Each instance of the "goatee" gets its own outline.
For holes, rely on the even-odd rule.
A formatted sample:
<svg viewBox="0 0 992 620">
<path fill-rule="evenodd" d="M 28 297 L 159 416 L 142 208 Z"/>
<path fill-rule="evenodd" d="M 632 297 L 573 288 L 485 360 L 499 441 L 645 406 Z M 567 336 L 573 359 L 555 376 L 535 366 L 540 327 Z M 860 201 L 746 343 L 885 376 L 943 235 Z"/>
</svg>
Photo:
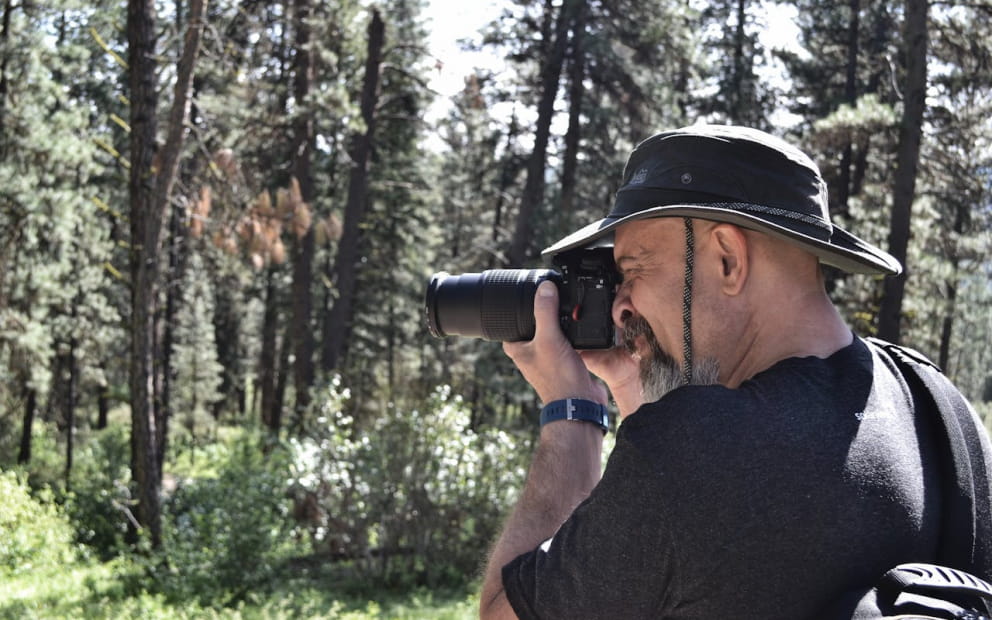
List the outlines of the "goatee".
<svg viewBox="0 0 992 620">
<path fill-rule="evenodd" d="M 681 368 L 672 356 L 662 349 L 647 321 L 642 316 L 635 316 L 624 321 L 622 344 L 628 352 L 639 357 L 640 375 L 644 402 L 654 402 L 673 390 L 684 385 Z M 717 361 L 711 357 L 695 360 L 689 385 L 710 385 L 718 383 L 719 369 Z M 638 352 L 638 340 L 641 336 L 648 348 L 647 356 Z"/>
</svg>

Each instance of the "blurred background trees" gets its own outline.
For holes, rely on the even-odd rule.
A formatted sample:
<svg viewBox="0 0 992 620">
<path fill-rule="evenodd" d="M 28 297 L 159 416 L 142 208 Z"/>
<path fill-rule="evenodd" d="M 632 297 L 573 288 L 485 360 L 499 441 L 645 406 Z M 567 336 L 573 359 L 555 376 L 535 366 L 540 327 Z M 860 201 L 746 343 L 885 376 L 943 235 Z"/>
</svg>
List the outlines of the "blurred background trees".
<svg viewBox="0 0 992 620">
<path fill-rule="evenodd" d="M 896 207 L 901 208 L 906 269 L 904 293 L 887 288 L 879 278 L 828 273 L 831 293 L 859 334 L 876 334 L 887 311 L 887 334 L 934 357 L 981 409 L 990 397 L 992 318 L 992 8 L 987 3 L 732 1 L 507 0 L 481 32 L 461 31 L 466 49 L 505 60 L 505 70 L 471 70 L 458 94 L 442 102 L 429 83 L 445 61 L 428 50 L 431 29 L 424 0 L 341 0 L 150 2 L 3 0 L 0 18 L 0 468 L 20 468 L 33 489 L 52 488 L 82 541 L 111 556 L 140 532 L 189 556 L 204 536 L 263 554 L 285 552 L 286 546 L 238 538 L 215 513 L 193 513 L 192 504 L 259 479 L 284 493 L 257 518 L 282 541 L 295 540 L 323 559 L 349 563 L 391 580 L 401 572 L 427 581 L 472 573 L 470 558 L 481 558 L 536 431 L 536 401 L 495 344 L 461 339 L 432 340 L 423 325 L 422 295 L 432 272 L 538 265 L 541 247 L 608 210 L 628 150 L 655 131 L 701 121 L 753 125 L 794 140 L 817 160 L 829 185 L 832 214 L 841 225 L 886 248 Z M 232 507 L 255 502 L 232 491 Z"/>
</svg>

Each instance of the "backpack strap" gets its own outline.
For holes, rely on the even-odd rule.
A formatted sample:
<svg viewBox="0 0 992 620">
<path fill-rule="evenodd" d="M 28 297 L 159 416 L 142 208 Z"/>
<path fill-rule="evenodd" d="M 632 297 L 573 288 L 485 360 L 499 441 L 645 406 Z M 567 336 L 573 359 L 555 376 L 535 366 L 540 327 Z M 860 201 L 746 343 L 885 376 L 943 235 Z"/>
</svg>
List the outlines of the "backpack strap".
<svg viewBox="0 0 992 620">
<path fill-rule="evenodd" d="M 992 488 L 989 473 L 992 466 L 992 453 L 987 432 L 975 412 L 961 394 L 931 361 L 918 352 L 869 337 L 869 342 L 891 359 L 909 384 L 917 401 L 917 411 L 936 411 L 937 444 L 942 447 L 945 463 L 942 485 L 943 508 L 938 561 L 942 563 L 992 580 Z"/>
<path fill-rule="evenodd" d="M 881 609 L 895 609 L 901 618 L 921 618 L 946 617 L 930 615 L 939 612 L 949 612 L 948 618 L 987 619 L 986 613 L 992 603 L 992 585 L 966 572 L 931 564 L 910 563 L 897 566 L 886 573 L 876 587 L 877 600 Z"/>
</svg>

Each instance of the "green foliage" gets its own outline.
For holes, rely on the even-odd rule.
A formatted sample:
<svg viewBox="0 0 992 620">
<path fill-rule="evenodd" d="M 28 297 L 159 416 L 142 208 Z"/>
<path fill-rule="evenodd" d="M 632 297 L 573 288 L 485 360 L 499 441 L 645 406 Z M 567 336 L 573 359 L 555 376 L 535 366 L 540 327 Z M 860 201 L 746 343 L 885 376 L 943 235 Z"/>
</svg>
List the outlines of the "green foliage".
<svg viewBox="0 0 992 620">
<path fill-rule="evenodd" d="M 0 620 L 21 620 L 43 618 L 69 618 L 106 619 L 131 618 L 173 620 L 210 618 L 238 620 L 273 618 L 324 618 L 334 620 L 466 620 L 477 617 L 477 598 L 463 589 L 418 589 L 407 592 L 366 591 L 361 593 L 342 588 L 325 572 L 302 575 L 298 571 L 286 570 L 264 587 L 253 592 L 244 600 L 223 608 L 202 605 L 194 600 L 173 601 L 162 594 L 143 589 L 133 590 L 123 586 L 129 579 L 140 578 L 142 568 L 124 557 L 107 563 L 79 562 L 68 565 L 41 568 L 30 573 L 5 577 L 0 588 Z"/>
<path fill-rule="evenodd" d="M 173 392 L 175 410 L 184 412 L 181 421 L 192 436 L 195 432 L 196 419 L 206 414 L 209 407 L 222 398 L 220 388 L 224 369 L 218 361 L 218 353 L 214 327 L 214 307 L 213 298 L 200 256 L 196 253 L 191 258 L 183 284 L 183 300 L 185 311 L 180 317 L 175 332 L 175 341 L 173 347 L 173 365 L 176 375 L 176 386 Z"/>
<path fill-rule="evenodd" d="M 77 551 L 73 544 L 73 530 L 65 516 L 55 502 L 52 492 L 44 488 L 33 496 L 24 480 L 16 472 L 0 470 L 0 497 L 4 498 L 0 511 L 0 580 L 10 576 L 50 567 L 60 566 L 75 559 Z"/>
<path fill-rule="evenodd" d="M 0 178 L 5 179 L 0 190 L 0 385 L 35 390 L 41 397 L 66 383 L 53 369 L 53 352 L 72 350 L 87 380 L 100 381 L 101 352 L 114 337 L 118 315 L 107 299 L 107 274 L 104 269 L 111 252 L 110 227 L 92 199 L 101 192 L 88 184 L 102 171 L 96 148 L 88 134 L 95 124 L 93 100 L 106 85 L 89 80 L 92 59 L 85 30 L 91 11 L 78 11 L 71 1 L 59 0 L 41 5 L 7 5 L 5 18 L 10 20 L 0 46 L 0 64 L 3 68 L 3 99 L 0 103 Z"/>
<path fill-rule="evenodd" d="M 361 571 L 385 583 L 414 579 L 421 582 L 458 581 L 474 573 L 524 477 L 517 441 L 502 430 L 472 431 L 469 413 L 459 397 L 451 397 L 448 388 L 438 388 L 422 408 L 390 404 L 368 428 L 359 428 L 343 410 L 349 391 L 335 382 L 316 400 L 317 420 L 306 438 L 293 441 L 296 511 L 309 531 L 316 552 L 356 560 Z"/>
<path fill-rule="evenodd" d="M 149 556 L 146 565 L 154 587 L 172 601 L 194 600 L 205 606 L 231 604 L 273 577 L 281 545 L 285 543 L 290 525 L 286 492 L 286 460 L 279 450 L 262 455 L 257 437 L 235 441 L 226 454 L 219 454 L 218 476 L 183 480 L 165 503 L 162 551 Z"/>
<path fill-rule="evenodd" d="M 71 490 L 64 499 L 66 512 L 74 527 L 76 540 L 93 549 L 101 559 L 109 559 L 125 550 L 125 540 L 131 515 L 130 476 L 130 449 L 128 427 L 121 425 L 115 425 L 77 438 L 78 446 Z"/>
</svg>

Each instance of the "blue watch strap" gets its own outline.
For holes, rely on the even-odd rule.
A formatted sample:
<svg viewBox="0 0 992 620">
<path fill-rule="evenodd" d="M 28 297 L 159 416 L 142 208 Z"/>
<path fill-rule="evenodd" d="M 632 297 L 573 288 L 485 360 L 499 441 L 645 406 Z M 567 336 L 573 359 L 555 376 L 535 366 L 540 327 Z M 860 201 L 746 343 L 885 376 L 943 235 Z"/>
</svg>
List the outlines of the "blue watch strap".
<svg viewBox="0 0 992 620">
<path fill-rule="evenodd" d="M 592 423 L 600 427 L 604 434 L 609 430 L 609 415 L 607 407 L 597 402 L 581 399 L 569 399 L 551 401 L 541 409 L 540 423 L 542 427 L 547 423 L 558 420 L 577 420 Z"/>
</svg>

